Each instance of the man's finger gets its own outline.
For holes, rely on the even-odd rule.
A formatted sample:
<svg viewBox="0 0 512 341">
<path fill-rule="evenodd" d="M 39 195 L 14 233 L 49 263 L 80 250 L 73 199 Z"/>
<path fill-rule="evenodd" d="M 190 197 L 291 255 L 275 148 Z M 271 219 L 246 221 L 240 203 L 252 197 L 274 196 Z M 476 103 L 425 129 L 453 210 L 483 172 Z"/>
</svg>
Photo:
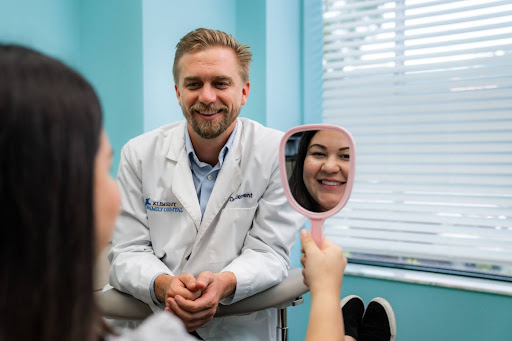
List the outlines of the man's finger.
<svg viewBox="0 0 512 341">
<path fill-rule="evenodd" d="M 187 300 L 180 296 L 175 297 L 176 302 L 182 309 L 187 311 L 191 313 L 197 313 L 202 311 L 211 309 L 214 305 L 210 296 L 206 295 L 202 296 L 194 301 L 191 300 Z"/>
<path fill-rule="evenodd" d="M 214 276 L 212 272 L 208 271 L 203 271 L 205 272 L 200 273 L 197 278 L 197 284 L 201 289 L 202 290 L 206 289 L 210 283 L 214 280 Z"/>
<path fill-rule="evenodd" d="M 183 274 L 179 276 L 180 279 L 185 286 L 185 287 L 191 291 L 195 291 L 198 290 L 197 287 L 197 282 L 196 278 L 192 275 L 187 273 L 188 274 Z"/>
<path fill-rule="evenodd" d="M 171 292 L 169 296 L 172 297 L 177 296 L 175 295 L 180 295 L 185 298 L 191 300 L 193 300 L 197 298 L 201 295 L 201 291 L 191 291 L 188 289 L 184 287 L 173 287 Z"/>
<path fill-rule="evenodd" d="M 175 299 L 169 298 L 168 300 L 170 308 L 174 313 L 176 315 L 186 323 L 186 322 L 190 322 L 193 318 L 193 314 L 181 308 L 177 303 Z"/>
<path fill-rule="evenodd" d="M 177 300 L 169 299 L 170 303 L 170 308 L 174 313 L 177 316 L 184 322 L 188 330 L 192 329 L 193 330 L 201 326 L 205 323 L 212 319 L 215 312 L 210 309 L 203 310 L 196 313 L 192 313 L 185 310 L 179 305 L 179 299 Z"/>
<path fill-rule="evenodd" d="M 174 297 L 174 302 L 168 300 L 170 304 L 175 303 L 181 310 L 185 311 L 190 314 L 194 314 L 204 310 L 208 308 L 206 308 L 201 306 L 196 303 L 196 301 L 185 299 L 179 295 Z"/>
</svg>

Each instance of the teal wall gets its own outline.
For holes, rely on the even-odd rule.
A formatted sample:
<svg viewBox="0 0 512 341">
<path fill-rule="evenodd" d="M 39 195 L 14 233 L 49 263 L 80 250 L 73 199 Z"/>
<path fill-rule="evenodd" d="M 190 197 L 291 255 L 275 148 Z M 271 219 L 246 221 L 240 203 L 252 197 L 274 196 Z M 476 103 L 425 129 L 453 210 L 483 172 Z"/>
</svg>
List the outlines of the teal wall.
<svg viewBox="0 0 512 341">
<path fill-rule="evenodd" d="M 80 62 L 80 29 L 77 24 L 80 20 L 79 8 L 80 0 L 53 0 L 51 7 L 45 0 L 18 0 L 14 1 L 0 0 L 0 41 L 4 43 L 15 43 L 24 45 L 44 52 L 65 62 L 72 67 L 78 67 Z"/>
<path fill-rule="evenodd" d="M 116 174 L 121 147 L 130 139 L 143 132 L 142 79 L 142 29 L 141 0 L 115 0 L 110 1 L 90 0 L 54 0 L 50 2 L 41 0 L 20 0 L 14 1 L 0 0 L 0 41 L 22 44 L 39 50 L 61 60 L 81 72 L 94 86 L 101 100 L 104 113 L 104 124 L 114 150 L 114 161 L 111 174 Z"/>
<path fill-rule="evenodd" d="M 113 1 L 93 0 L 81 0 L 80 5 L 80 40 L 81 62 L 79 68 L 92 83 L 99 94 L 104 112 L 104 124 L 114 151 L 114 158 L 112 173 L 116 174 L 122 146 L 131 138 L 143 133 L 143 101 L 142 94 L 143 90 L 142 73 L 142 5 L 141 0 L 117 0 Z"/>
<path fill-rule="evenodd" d="M 250 45 L 253 56 L 250 75 L 250 94 L 246 105 L 242 108 L 240 116 L 247 117 L 257 121 L 265 125 L 267 124 L 266 113 L 267 100 L 266 93 L 267 68 L 266 63 L 267 48 L 266 39 L 266 1 L 236 1 L 236 37 L 242 43 Z"/>
<path fill-rule="evenodd" d="M 301 80 L 302 76 L 301 61 L 301 1 L 276 1 L 268 0 L 266 11 L 266 33 L 267 49 L 266 60 L 267 68 L 266 91 L 267 102 L 266 111 L 267 119 L 266 123 L 270 127 L 285 131 L 302 123 L 302 95 Z"/>
</svg>

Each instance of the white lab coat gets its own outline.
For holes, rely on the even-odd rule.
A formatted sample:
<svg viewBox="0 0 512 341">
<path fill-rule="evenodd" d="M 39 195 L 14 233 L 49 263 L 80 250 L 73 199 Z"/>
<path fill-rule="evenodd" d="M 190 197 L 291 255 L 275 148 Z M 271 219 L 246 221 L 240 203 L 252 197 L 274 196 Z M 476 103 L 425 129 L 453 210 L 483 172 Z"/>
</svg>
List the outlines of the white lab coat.
<svg viewBox="0 0 512 341">
<path fill-rule="evenodd" d="M 182 322 L 175 316 L 165 312 L 160 312 L 147 319 L 137 328 L 132 330 L 130 329 L 124 329 L 121 335 L 105 335 L 105 341 L 156 341 L 164 340 L 189 341 L 196 341 L 198 340 L 187 332 Z"/>
<path fill-rule="evenodd" d="M 192 177 L 189 160 L 185 148 L 186 121 L 171 124 L 132 139 L 122 149 L 118 175 L 122 199 L 122 209 L 113 236 L 113 247 L 109 255 L 111 266 L 109 277 L 112 286 L 149 304 L 155 310 L 159 309 L 153 303 L 150 293 L 151 280 L 160 272 L 175 275 L 189 272 L 195 276 L 206 269 L 213 272 L 232 271 L 238 280 L 234 295 L 223 300 L 220 304 L 230 304 L 255 294 L 278 283 L 287 276 L 289 265 L 289 253 L 304 219 L 291 208 L 284 195 L 278 169 L 278 150 L 282 133 L 245 118 L 238 118 L 238 127 L 232 146 L 223 163 L 202 219 L 201 212 Z M 274 340 L 276 331 L 276 310 L 271 309 L 250 314 L 219 318 L 215 318 L 196 331 L 206 340 Z"/>
</svg>

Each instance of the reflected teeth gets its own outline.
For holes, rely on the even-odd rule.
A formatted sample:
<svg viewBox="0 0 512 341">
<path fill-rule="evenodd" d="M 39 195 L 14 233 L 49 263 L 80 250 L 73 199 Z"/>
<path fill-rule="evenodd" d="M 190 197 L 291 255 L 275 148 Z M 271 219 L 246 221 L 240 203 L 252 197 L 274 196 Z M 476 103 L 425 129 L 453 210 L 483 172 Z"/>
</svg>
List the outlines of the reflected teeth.
<svg viewBox="0 0 512 341">
<path fill-rule="evenodd" d="M 329 185 L 333 186 L 338 185 L 342 185 L 342 182 L 338 182 L 330 181 L 321 180 L 321 183 L 325 185 Z"/>
</svg>

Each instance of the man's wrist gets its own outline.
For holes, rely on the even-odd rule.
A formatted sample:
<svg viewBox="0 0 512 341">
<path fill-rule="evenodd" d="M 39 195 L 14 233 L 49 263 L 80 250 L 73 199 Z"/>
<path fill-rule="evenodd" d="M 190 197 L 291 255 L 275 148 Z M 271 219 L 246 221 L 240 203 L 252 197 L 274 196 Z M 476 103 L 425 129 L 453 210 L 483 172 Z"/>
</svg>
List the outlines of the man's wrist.
<svg viewBox="0 0 512 341">
<path fill-rule="evenodd" d="M 166 274 L 161 274 L 155 279 L 154 284 L 154 292 L 156 297 L 159 302 L 165 303 L 167 290 L 173 278 L 173 276 Z"/>
<path fill-rule="evenodd" d="M 221 299 L 230 296 L 234 293 L 236 289 L 237 281 L 236 277 L 233 272 L 227 271 L 215 274 L 220 282 L 222 288 Z"/>
</svg>

